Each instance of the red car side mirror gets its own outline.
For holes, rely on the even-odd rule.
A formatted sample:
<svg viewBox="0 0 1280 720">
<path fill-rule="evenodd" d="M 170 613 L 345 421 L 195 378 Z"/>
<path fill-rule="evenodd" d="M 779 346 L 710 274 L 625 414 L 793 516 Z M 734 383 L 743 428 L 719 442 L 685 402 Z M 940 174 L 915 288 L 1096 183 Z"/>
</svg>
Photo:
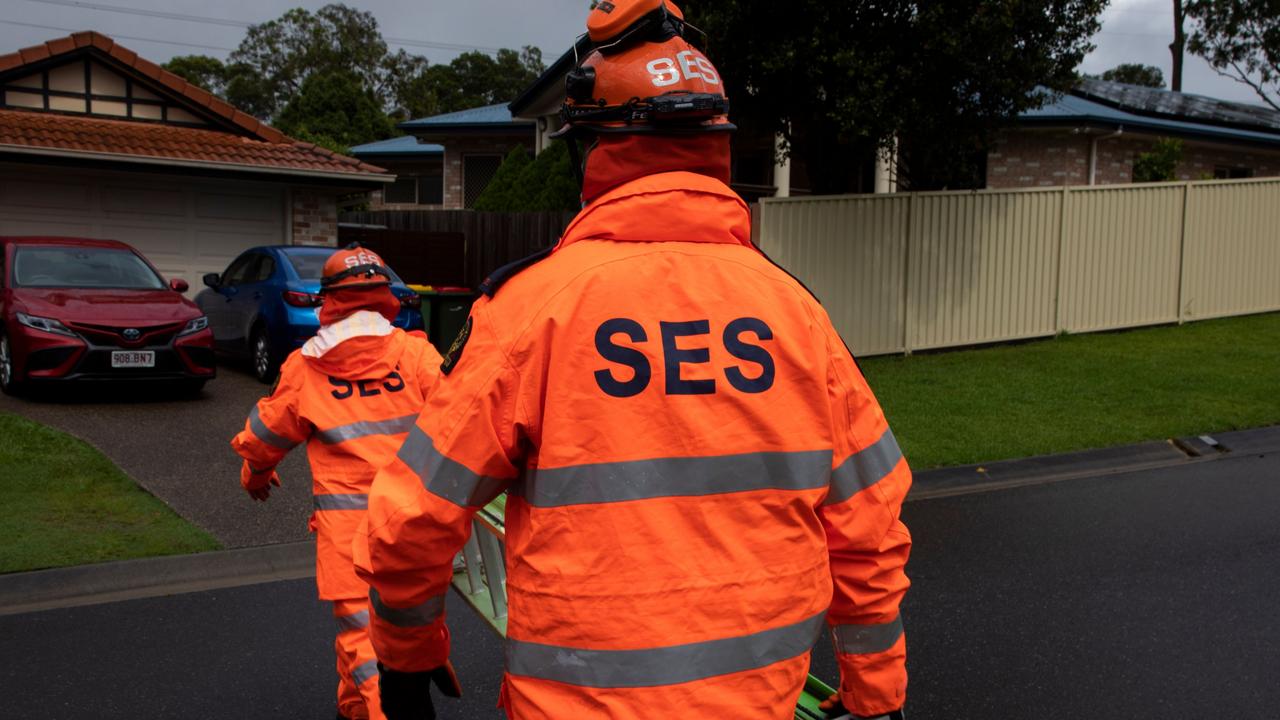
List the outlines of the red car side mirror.
<svg viewBox="0 0 1280 720">
<path fill-rule="evenodd" d="M 184 280 L 179 278 L 175 278 L 170 281 L 169 285 L 172 290 L 179 293 L 186 293 L 189 289 L 189 284 Z"/>
</svg>

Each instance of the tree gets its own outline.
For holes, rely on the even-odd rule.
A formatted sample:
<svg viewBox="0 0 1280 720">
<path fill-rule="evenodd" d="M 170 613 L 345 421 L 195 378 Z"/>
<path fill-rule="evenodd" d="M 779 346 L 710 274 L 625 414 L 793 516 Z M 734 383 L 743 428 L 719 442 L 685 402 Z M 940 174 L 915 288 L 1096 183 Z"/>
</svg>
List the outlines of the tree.
<svg viewBox="0 0 1280 720">
<path fill-rule="evenodd" d="M 224 96 L 227 77 L 227 68 L 221 60 L 207 55 L 188 55 L 186 56 L 176 56 L 161 66 L 167 70 L 200 87 L 219 96 Z"/>
<path fill-rule="evenodd" d="M 1187 40 L 1185 32 L 1185 24 L 1186 10 L 1183 0 L 1172 0 L 1173 6 L 1174 37 L 1169 47 L 1171 52 L 1172 60 L 1172 91 L 1177 92 L 1182 92 L 1182 82 L 1184 59 Z"/>
<path fill-rule="evenodd" d="M 535 211 L 576 210 L 581 207 L 580 190 L 572 170 L 567 146 L 562 142 L 556 142 L 535 158 L 530 160 L 528 150 L 521 146 L 512 148 L 491 182 L 474 204 L 475 210 L 507 212 Z"/>
<path fill-rule="evenodd" d="M 387 138 L 393 135 L 394 128 L 373 92 L 363 86 L 362 79 L 353 72 L 340 70 L 321 73 L 313 73 L 303 82 L 299 92 L 278 115 L 277 126 L 283 132 L 345 154 L 351 146 Z"/>
<path fill-rule="evenodd" d="M 850 147 L 889 149 L 899 141 L 899 180 L 909 188 L 970 187 L 981 182 L 982 162 L 995 130 L 1024 111 L 1043 105 L 1053 94 L 1070 90 L 1078 80 L 1075 69 L 1092 46 L 1088 40 L 1100 27 L 1098 17 L 1108 0 L 956 0 L 927 3 L 905 0 L 870 3 L 835 3 L 824 0 L 797 0 L 787 3 L 724 2 L 720 0 L 689 0 L 684 8 L 691 21 L 709 33 L 711 57 L 726 79 L 736 123 L 759 132 L 781 132 L 789 147 L 802 153 L 815 192 L 845 191 L 855 163 Z"/>
<path fill-rule="evenodd" d="M 1177 180 L 1177 166 L 1181 162 L 1183 154 L 1183 143 L 1180 139 L 1160 138 L 1154 144 L 1151 150 L 1136 157 L 1133 166 L 1133 183 L 1164 182 Z"/>
<path fill-rule="evenodd" d="M 1102 80 L 1154 88 L 1164 88 L 1165 84 L 1162 70 L 1154 66 L 1131 63 L 1125 63 L 1106 71 L 1101 76 Z"/>
<path fill-rule="evenodd" d="M 1204 58 L 1220 74 L 1247 85 L 1270 107 L 1280 111 L 1280 0 L 1190 0 L 1185 10 L 1194 23 L 1187 47 L 1191 52 Z"/>
<path fill-rule="evenodd" d="M 532 162 L 529 151 L 523 146 L 517 144 L 509 151 L 488 185 L 476 200 L 474 209 L 482 211 L 510 211 L 523 202 L 515 198 L 520 191 L 521 177 Z"/>
<path fill-rule="evenodd" d="M 406 84 L 403 95 L 405 112 L 411 117 L 424 117 L 510 101 L 541 75 L 545 68 L 540 49 L 527 46 L 519 52 L 509 49 L 500 49 L 495 58 L 478 51 L 462 53 L 447 65 L 436 65 L 425 68 Z"/>
<path fill-rule="evenodd" d="M 419 74 L 427 65 L 426 59 L 401 51 L 390 53 L 372 13 L 351 8 L 341 4 L 328 4 L 314 12 L 299 8 L 288 11 L 278 19 L 251 26 L 239 46 L 230 56 L 230 65 L 242 67 L 239 85 L 228 81 L 228 99 L 255 115 L 264 118 L 274 117 L 301 89 L 310 75 L 346 71 L 358 78 L 361 86 L 373 92 L 376 99 L 385 108 L 395 108 L 406 78 Z"/>
</svg>

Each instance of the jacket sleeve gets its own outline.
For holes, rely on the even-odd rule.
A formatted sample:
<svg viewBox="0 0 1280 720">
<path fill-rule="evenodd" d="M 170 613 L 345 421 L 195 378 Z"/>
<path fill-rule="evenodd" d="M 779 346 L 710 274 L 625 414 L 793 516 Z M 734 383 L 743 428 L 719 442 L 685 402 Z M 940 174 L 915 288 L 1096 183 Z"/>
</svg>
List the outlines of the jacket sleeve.
<svg viewBox="0 0 1280 720">
<path fill-rule="evenodd" d="M 396 458 L 378 473 L 371 488 L 366 524 L 357 534 L 352 548 L 358 575 L 370 585 L 370 636 L 380 661 L 386 667 L 405 672 L 425 671 L 442 666 L 449 657 L 449 636 L 444 617 L 445 596 L 451 580 L 453 560 L 470 535 L 474 513 L 506 489 L 517 475 L 519 432 L 514 416 L 519 379 L 488 322 L 484 299 L 472 311 L 466 343 L 450 352 L 453 360 L 449 373 L 442 375 Z"/>
<path fill-rule="evenodd" d="M 877 402 L 855 362 L 833 329 L 829 331 L 828 344 L 832 349 L 828 384 L 834 433 L 833 473 L 830 491 L 819 510 L 828 541 L 834 592 L 828 620 L 841 673 L 840 697 L 845 707 L 856 715 L 870 718 L 900 709 L 904 705 L 907 680 L 905 638 L 899 605 L 910 583 L 904 571 L 912 541 L 899 513 L 911 484 L 911 472 Z"/>
<path fill-rule="evenodd" d="M 296 354 L 291 356 L 281 369 L 278 383 L 270 395 L 260 400 L 250 412 L 244 428 L 231 442 L 233 449 L 244 459 L 252 475 L 268 473 L 296 446 L 309 438 L 313 431 L 310 423 L 300 416 L 299 403 L 303 381 L 302 373 L 305 369 Z"/>
<path fill-rule="evenodd" d="M 415 332 L 410 334 L 412 341 L 420 343 L 420 351 L 417 355 L 415 372 L 419 387 L 423 388 L 428 396 L 442 375 L 440 368 L 443 359 L 435 347 L 427 340 L 425 335 L 419 335 Z"/>
</svg>

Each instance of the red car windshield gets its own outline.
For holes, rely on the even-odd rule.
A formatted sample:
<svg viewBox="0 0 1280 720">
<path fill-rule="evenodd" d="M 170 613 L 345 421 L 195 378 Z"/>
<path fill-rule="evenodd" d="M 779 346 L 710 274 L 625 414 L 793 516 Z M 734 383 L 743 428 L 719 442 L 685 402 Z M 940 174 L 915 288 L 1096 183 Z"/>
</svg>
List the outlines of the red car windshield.
<svg viewBox="0 0 1280 720">
<path fill-rule="evenodd" d="M 15 250 L 13 265 L 13 283 L 15 287 L 46 288 L 132 289 L 144 290 L 164 289 L 163 280 L 140 258 L 129 250 L 95 247 L 20 247 Z"/>
</svg>

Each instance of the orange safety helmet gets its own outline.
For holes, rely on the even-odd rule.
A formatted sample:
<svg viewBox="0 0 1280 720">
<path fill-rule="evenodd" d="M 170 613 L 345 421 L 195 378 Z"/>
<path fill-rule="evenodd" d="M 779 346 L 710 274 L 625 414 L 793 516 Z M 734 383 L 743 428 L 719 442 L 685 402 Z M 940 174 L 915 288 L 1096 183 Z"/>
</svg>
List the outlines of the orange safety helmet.
<svg viewBox="0 0 1280 720">
<path fill-rule="evenodd" d="M 334 253 L 326 262 L 323 268 L 321 283 L 321 292 L 343 289 L 381 287 L 391 285 L 391 275 L 380 257 L 374 252 L 361 247 L 355 242 Z"/>
<path fill-rule="evenodd" d="M 729 105 L 721 75 L 703 53 L 684 38 L 688 26 L 680 9 L 671 0 L 615 0 L 598 3 L 588 17 L 588 36 L 592 49 L 566 77 L 566 99 L 560 112 L 565 127 L 553 137 L 571 137 L 578 133 L 625 133 L 652 132 L 678 134 L 736 129 L 728 120 Z"/>
</svg>

